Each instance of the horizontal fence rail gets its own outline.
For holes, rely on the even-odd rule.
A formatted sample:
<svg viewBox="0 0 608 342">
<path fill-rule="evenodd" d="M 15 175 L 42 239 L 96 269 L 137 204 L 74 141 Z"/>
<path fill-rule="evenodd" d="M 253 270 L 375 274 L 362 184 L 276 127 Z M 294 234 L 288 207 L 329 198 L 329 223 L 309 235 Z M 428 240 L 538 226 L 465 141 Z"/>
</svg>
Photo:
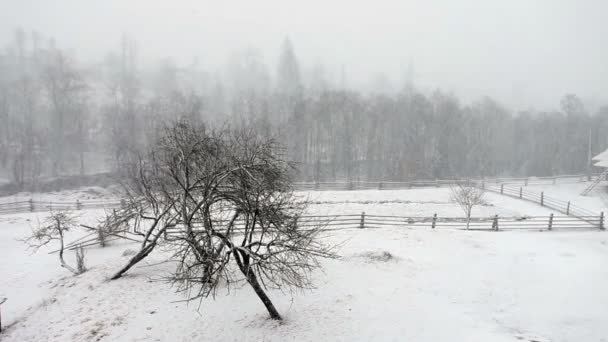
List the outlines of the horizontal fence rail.
<svg viewBox="0 0 608 342">
<path fill-rule="evenodd" d="M 439 187 L 450 186 L 458 183 L 473 182 L 479 184 L 491 184 L 520 185 L 524 186 L 533 185 L 546 185 L 576 183 L 584 182 L 601 176 L 601 173 L 587 174 L 564 175 L 545 177 L 493 178 L 481 178 L 465 180 L 457 180 L 453 179 L 449 180 L 428 180 L 397 182 L 385 181 L 347 181 L 325 182 L 298 182 L 294 183 L 295 189 L 301 191 L 326 191 L 357 190 L 368 190 L 372 189 L 381 190 L 396 190 L 429 187 Z"/>
<path fill-rule="evenodd" d="M 106 201 L 98 200 L 93 200 L 69 202 L 36 201 L 31 200 L 27 201 L 23 201 L 7 203 L 0 203 L 0 214 L 11 214 L 31 212 L 71 210 L 92 209 L 109 209 L 121 207 L 121 201 L 117 200 L 110 200 Z"/>
<path fill-rule="evenodd" d="M 604 215 L 584 217 L 560 216 L 551 214 L 547 216 L 508 216 L 472 217 L 468 220 L 464 217 L 443 217 L 436 214 L 432 216 L 416 216 L 374 215 L 363 212 L 359 214 L 321 215 L 302 216 L 298 218 L 297 226 L 301 231 L 313 230 L 324 232 L 371 229 L 394 228 L 425 230 L 440 230 L 501 231 L 542 231 L 565 230 L 604 230 Z M 92 247 L 100 244 L 98 235 L 94 228 L 83 226 L 94 231 L 65 245 L 65 250 L 72 250 L 82 247 Z M 212 219 L 212 228 L 218 231 L 225 231 L 230 223 L 234 224 L 230 230 L 237 235 L 245 233 L 246 229 L 245 222 L 241 220 Z M 110 234 L 104 239 L 105 243 L 124 240 L 141 243 L 144 235 L 142 232 L 132 231 L 118 231 Z M 184 237 L 185 229 L 182 225 L 175 225 L 165 229 L 163 238 L 168 241 L 176 241 Z M 196 232 L 204 231 L 202 223 L 195 223 L 191 229 Z M 57 249 L 48 253 L 57 253 Z"/>
<path fill-rule="evenodd" d="M 488 231 L 509 230 L 534 230 L 538 231 L 566 229 L 604 229 L 604 218 L 603 213 L 596 216 L 583 216 L 579 217 L 550 215 L 546 216 L 509 216 L 471 217 L 468 223 L 466 217 L 443 217 L 436 215 L 424 217 L 414 216 L 373 215 L 363 213 L 359 214 L 303 216 L 298 219 L 298 228 L 303 229 L 317 229 L 321 231 L 332 231 L 350 229 L 371 229 L 392 227 L 418 229 L 442 229 Z M 175 226 L 166 230 L 165 239 L 179 239 L 185 232 L 184 227 Z M 215 229 L 222 230 L 227 228 L 229 220 L 212 220 L 212 225 Z M 245 231 L 245 222 L 236 220 L 233 224 L 232 231 L 237 234 Z M 203 230 L 202 225 L 195 225 L 193 231 Z"/>
<path fill-rule="evenodd" d="M 586 220 L 590 218 L 603 216 L 602 213 L 597 213 L 572 204 L 570 201 L 566 201 L 545 195 L 544 192 L 537 192 L 531 191 L 522 187 L 506 186 L 503 184 L 499 186 L 484 186 L 485 190 L 495 192 L 504 195 L 536 203 L 540 205 L 557 211 L 564 214 L 578 218 L 584 219 Z"/>
<path fill-rule="evenodd" d="M 299 191 L 318 191 L 369 190 L 373 189 L 382 190 L 395 190 L 430 187 L 443 187 L 461 183 L 475 184 L 490 191 L 499 192 L 503 194 L 535 202 L 553 209 L 565 214 L 577 217 L 598 216 L 598 214 L 576 206 L 569 202 L 563 201 L 548 197 L 540 198 L 541 195 L 533 193 L 527 190 L 522 190 L 523 186 L 532 185 L 583 182 L 602 175 L 598 173 L 587 175 L 564 175 L 548 177 L 506 178 L 493 178 L 458 180 L 433 180 L 402 182 L 379 181 L 375 182 L 364 181 L 354 182 L 302 182 L 294 183 L 294 188 Z M 35 201 L 31 199 L 29 200 L 6 203 L 0 203 L 0 214 L 11 214 L 58 210 L 105 209 L 119 208 L 122 203 L 118 200 L 88 200 L 69 202 Z M 521 188 L 516 188 L 516 184 L 520 184 Z"/>
</svg>

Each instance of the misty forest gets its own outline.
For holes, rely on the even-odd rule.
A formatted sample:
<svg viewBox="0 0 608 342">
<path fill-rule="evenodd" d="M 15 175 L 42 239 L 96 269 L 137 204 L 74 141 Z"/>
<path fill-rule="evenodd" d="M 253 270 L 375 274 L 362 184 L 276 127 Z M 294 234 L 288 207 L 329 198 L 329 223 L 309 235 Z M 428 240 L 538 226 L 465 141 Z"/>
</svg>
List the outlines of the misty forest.
<svg viewBox="0 0 608 342">
<path fill-rule="evenodd" d="M 144 149 L 153 140 L 158 128 L 168 121 L 184 118 L 211 126 L 252 126 L 262 134 L 275 137 L 286 147 L 288 159 L 298 164 L 298 179 L 302 181 L 378 181 L 397 181 L 502 176 L 543 176 L 591 172 L 590 158 L 608 146 L 608 136 L 602 134 L 608 127 L 608 106 L 590 110 L 575 93 L 565 94 L 551 111 L 515 111 L 487 96 L 465 104 L 455 96 L 439 89 L 424 94 L 415 87 L 411 68 L 404 74 L 398 90 L 361 91 L 348 87 L 348 69 L 343 68 L 331 79 L 322 65 L 304 66 L 298 60 L 297 43 L 286 38 L 280 47 L 278 61 L 264 61 L 255 49 L 247 49 L 230 56 L 226 70 L 206 70 L 195 63 L 178 65 L 169 58 L 160 58 L 155 66 L 144 68 L 138 65 L 138 42 L 126 35 L 116 39 L 116 49 L 91 64 L 77 60 L 71 50 L 62 48 L 61 43 L 37 33 L 18 29 L 0 54 L 0 166 L 5 178 L 22 187 L 32 186 L 43 178 L 114 171 L 125 154 Z"/>
</svg>

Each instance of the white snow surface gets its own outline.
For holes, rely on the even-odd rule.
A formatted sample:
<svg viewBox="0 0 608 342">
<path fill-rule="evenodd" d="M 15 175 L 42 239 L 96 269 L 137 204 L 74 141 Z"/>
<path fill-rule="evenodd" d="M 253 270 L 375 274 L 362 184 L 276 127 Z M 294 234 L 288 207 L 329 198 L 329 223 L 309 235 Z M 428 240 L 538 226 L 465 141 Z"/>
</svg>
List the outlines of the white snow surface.
<svg viewBox="0 0 608 342">
<path fill-rule="evenodd" d="M 598 213 L 603 211 L 608 215 L 608 190 L 607 186 L 608 182 L 603 181 L 595 187 L 589 195 L 585 196 L 580 195 L 587 186 L 589 186 L 590 182 L 573 183 L 569 184 L 547 185 L 531 185 L 525 188 L 538 193 L 543 192 L 548 196 L 564 201 L 569 201 L 578 206 Z"/>
<path fill-rule="evenodd" d="M 89 271 L 77 277 L 59 267 L 56 254 L 47 254 L 52 248 L 46 248 L 32 255 L 18 239 L 26 235 L 31 224 L 44 217 L 45 213 L 0 216 L 0 297 L 9 297 L 2 307 L 3 330 L 0 341 L 394 341 L 608 341 L 608 290 L 608 235 L 600 231 L 582 231 L 524 232 L 516 231 L 482 232 L 401 228 L 353 229 L 334 232 L 324 238 L 333 243 L 341 243 L 339 259 L 322 261 L 323 269 L 313 273 L 316 289 L 293 293 L 269 290 L 268 294 L 284 317 L 283 323 L 269 320 L 263 305 L 248 286 L 219 291 L 217 297 L 189 303 L 168 284 L 159 280 L 171 271 L 171 264 L 160 264 L 162 253 L 154 253 L 143 263 L 115 282 L 106 279 L 129 259 L 121 255 L 124 250 L 138 248 L 134 243 L 117 243 L 105 248 L 95 247 L 87 250 Z M 460 208 L 449 201 L 449 188 L 393 191 L 362 191 L 312 192 L 304 194 L 311 202 L 310 212 L 317 214 L 373 214 L 462 216 Z M 544 215 L 552 211 L 531 203 L 489 193 L 485 195 L 489 205 L 476 208 L 474 215 Z M 94 222 L 102 211 L 82 211 L 82 220 Z M 369 256 L 391 254 L 390 260 L 377 260 Z M 574 196 L 573 190 L 559 190 L 560 184 L 553 191 Z M 73 232 L 68 240 L 74 239 L 81 233 Z M 70 262 L 74 256 L 70 251 L 66 256 Z"/>
<path fill-rule="evenodd" d="M 67 190 L 54 192 L 42 193 L 22 192 L 9 196 L 0 197 L 0 204 L 32 200 L 36 201 L 55 202 L 70 202 L 74 203 L 77 199 L 81 201 L 94 200 L 99 201 L 116 199 L 113 196 L 113 189 L 92 186 L 90 187 L 86 187 L 76 190 Z"/>
</svg>

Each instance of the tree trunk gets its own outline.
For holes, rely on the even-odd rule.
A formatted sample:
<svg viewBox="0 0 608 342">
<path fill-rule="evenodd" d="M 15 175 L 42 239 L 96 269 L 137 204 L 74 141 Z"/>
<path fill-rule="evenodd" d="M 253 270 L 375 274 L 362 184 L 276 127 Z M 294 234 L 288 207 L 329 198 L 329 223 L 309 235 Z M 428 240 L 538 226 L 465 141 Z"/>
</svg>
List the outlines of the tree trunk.
<svg viewBox="0 0 608 342">
<path fill-rule="evenodd" d="M 84 176 L 85 174 L 85 168 L 84 155 L 84 151 L 81 149 L 79 153 L 80 165 L 80 176 Z"/>
<path fill-rule="evenodd" d="M 141 247 L 140 251 L 131 258 L 128 263 L 111 277 L 110 280 L 115 280 L 119 278 L 131 268 L 149 255 L 155 247 L 159 239 L 164 233 L 168 229 L 168 224 L 158 231 L 150 243 L 146 244 L 148 240 L 156 226 L 157 222 L 148 230 Z"/>
<path fill-rule="evenodd" d="M 127 264 L 112 276 L 109 280 L 115 280 L 119 278 L 131 268 L 149 255 L 154 248 L 157 243 L 153 242 L 140 250 L 137 254 L 132 257 Z"/>
<path fill-rule="evenodd" d="M 63 232 L 61 226 L 61 224 L 58 220 L 57 223 L 57 228 L 59 233 L 60 239 L 60 245 L 59 256 L 60 262 L 62 266 L 65 265 L 65 262 L 63 257 L 64 253 L 64 249 Z"/>
<path fill-rule="evenodd" d="M 270 299 L 264 291 L 257 279 L 257 278 L 254 272 L 250 270 L 247 275 L 247 280 L 265 306 L 269 313 L 271 318 L 275 320 L 282 320 L 282 318 Z"/>
<path fill-rule="evenodd" d="M 59 256 L 61 267 L 68 269 L 71 273 L 77 274 L 76 270 L 70 266 L 66 263 L 63 256 L 64 254 L 64 246 L 63 231 L 61 227 L 61 223 L 57 222 L 59 234 L 60 236 L 60 245 Z"/>
<path fill-rule="evenodd" d="M 259 282 L 254 272 L 248 267 L 248 263 L 246 260 L 247 256 L 240 253 L 241 252 L 234 251 L 233 254 L 238 266 L 241 271 L 245 276 L 248 282 L 252 287 L 258 296 L 265 306 L 270 315 L 271 318 L 275 320 L 282 320 L 282 318 L 268 296 L 267 296 Z"/>
</svg>

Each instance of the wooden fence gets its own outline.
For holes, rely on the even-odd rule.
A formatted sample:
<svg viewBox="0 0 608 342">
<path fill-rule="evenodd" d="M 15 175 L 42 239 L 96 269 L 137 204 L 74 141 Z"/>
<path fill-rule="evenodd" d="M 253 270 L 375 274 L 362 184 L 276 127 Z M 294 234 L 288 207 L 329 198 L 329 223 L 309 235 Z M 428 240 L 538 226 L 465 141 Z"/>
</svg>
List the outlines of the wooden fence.
<svg viewBox="0 0 608 342">
<path fill-rule="evenodd" d="M 530 231 L 575 230 L 604 230 L 604 215 L 584 217 L 560 216 L 551 214 L 547 216 L 507 216 L 471 217 L 468 226 L 466 217 L 443 217 L 436 214 L 429 216 L 370 215 L 363 212 L 359 214 L 321 215 L 301 216 L 298 221 L 299 229 L 317 229 L 323 232 L 329 232 L 343 230 L 379 229 L 386 228 L 429 230 L 437 230 L 441 229 L 454 230 L 489 231 L 525 230 Z M 92 232 L 64 245 L 66 250 L 96 246 L 100 244 L 97 232 L 88 226 L 83 226 Z M 143 232 L 121 231 L 108 235 L 104 241 L 108 242 L 124 240 L 141 243 L 144 236 Z M 184 228 L 178 225 L 165 230 L 164 239 L 168 241 L 178 240 L 185 232 Z M 230 220 L 213 220 L 213 226 L 219 230 L 224 230 Z M 244 221 L 235 221 L 233 231 L 238 234 L 245 232 Z M 194 231 L 202 230 L 202 224 L 194 225 Z M 57 253 L 58 249 L 48 253 Z"/>
<path fill-rule="evenodd" d="M 456 183 L 473 182 L 477 184 L 485 184 L 490 185 L 495 184 L 518 185 L 526 186 L 531 185 L 549 185 L 554 184 L 577 183 L 589 181 L 594 177 L 599 177 L 601 173 L 587 174 L 565 175 L 546 177 L 531 177 L 509 178 L 482 178 L 462 180 L 457 180 L 453 179 L 447 180 L 427 180 L 400 182 L 380 181 L 347 181 L 325 182 L 298 182 L 294 184 L 295 188 L 300 191 L 326 191 L 357 190 L 395 190 L 428 187 L 441 187 L 454 185 Z"/>
<path fill-rule="evenodd" d="M 603 216 L 603 213 L 597 213 L 572 204 L 571 201 L 565 201 L 545 195 L 544 192 L 536 192 L 528 190 L 521 186 L 519 187 L 502 184 L 499 186 L 484 186 L 485 190 L 495 192 L 504 195 L 536 203 L 540 205 L 557 211 L 566 215 L 572 216 L 577 218 L 586 219 Z"/>
<path fill-rule="evenodd" d="M 0 203 L 0 214 L 9 214 L 59 210 L 70 210 L 93 209 L 111 209 L 120 207 L 121 202 L 117 200 L 110 201 L 94 200 L 66 202 L 37 201 L 30 199 L 31 200 L 6 203 Z"/>
<path fill-rule="evenodd" d="M 298 220 L 299 228 L 306 229 L 320 228 L 321 231 L 334 231 L 348 229 L 373 229 L 390 227 L 416 229 L 440 229 L 467 230 L 484 231 L 515 230 L 525 230 L 546 231 L 565 229 L 595 229 L 604 230 L 604 215 L 578 217 L 553 215 L 543 216 L 515 216 L 507 217 L 498 215 L 487 217 L 472 217 L 468 225 L 466 217 L 443 217 L 436 214 L 426 217 L 414 216 L 372 215 L 364 213 L 358 214 L 303 216 Z M 178 238 L 184 231 L 183 227 L 175 226 L 166 231 L 165 238 L 169 240 Z M 244 231 L 244 222 L 236 221 L 233 230 L 238 233 Z M 223 227 L 227 224 L 228 220 L 213 222 L 215 227 Z"/>
<path fill-rule="evenodd" d="M 583 182 L 601 174 L 580 175 L 564 175 L 549 177 L 505 178 L 494 178 L 459 180 L 434 180 L 403 182 L 334 182 L 298 183 L 293 184 L 297 191 L 322 191 L 333 190 L 337 191 L 350 190 L 395 190 L 425 187 L 436 187 L 449 186 L 459 183 L 472 183 L 494 192 L 500 187 L 502 194 L 519 197 L 519 189 L 515 194 L 511 188 L 518 184 L 524 186 L 536 184 L 550 184 Z M 36 201 L 30 198 L 30 200 L 7 203 L 0 203 L 0 215 L 20 213 L 59 210 L 102 209 L 110 209 L 120 207 L 121 202 L 117 200 L 91 200 L 68 202 Z M 596 214 L 563 201 L 545 198 L 544 203 L 548 207 L 559 211 L 567 215 L 581 216 L 599 216 Z M 520 198 L 540 203 L 538 196 L 527 191 Z"/>
<path fill-rule="evenodd" d="M 467 225 L 466 217 L 443 217 L 436 214 L 429 216 L 370 215 L 363 212 L 359 214 L 321 215 L 301 216 L 298 221 L 298 227 L 303 230 L 310 229 L 317 229 L 323 232 L 329 232 L 343 230 L 394 228 L 429 230 L 443 229 L 454 230 L 489 231 L 521 230 L 536 231 L 571 230 L 605 230 L 604 215 L 584 217 L 560 216 L 551 214 L 547 216 L 507 216 L 472 217 Z M 100 244 L 97 232 L 91 227 L 83 226 L 92 232 L 65 245 L 65 250 L 73 250 L 78 248 L 95 246 Z M 121 231 L 110 234 L 106 237 L 105 242 L 125 240 L 141 243 L 144 235 L 142 232 L 130 231 Z M 177 225 L 165 230 L 164 239 L 168 241 L 177 240 L 186 232 L 182 226 Z M 230 220 L 212 220 L 214 228 L 223 231 Z M 245 232 L 244 222 L 236 220 L 232 230 L 237 234 Z M 194 225 L 194 231 L 202 230 L 202 224 Z M 58 252 L 58 250 L 53 250 L 49 254 Z"/>
</svg>

